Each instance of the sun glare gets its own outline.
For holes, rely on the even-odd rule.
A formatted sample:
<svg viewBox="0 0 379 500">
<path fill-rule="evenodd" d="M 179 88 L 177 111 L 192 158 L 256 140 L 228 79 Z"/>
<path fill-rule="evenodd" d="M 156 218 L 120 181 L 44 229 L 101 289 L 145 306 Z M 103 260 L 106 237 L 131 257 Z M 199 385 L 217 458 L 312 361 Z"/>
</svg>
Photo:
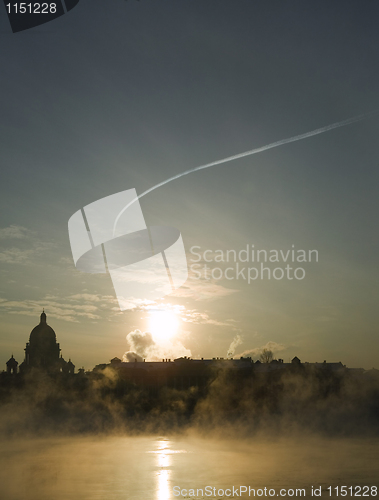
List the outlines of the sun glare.
<svg viewBox="0 0 379 500">
<path fill-rule="evenodd" d="M 149 330 L 153 337 L 156 342 L 164 342 L 170 340 L 178 331 L 179 326 L 178 321 L 176 314 L 168 311 L 150 311 L 149 326 Z"/>
</svg>

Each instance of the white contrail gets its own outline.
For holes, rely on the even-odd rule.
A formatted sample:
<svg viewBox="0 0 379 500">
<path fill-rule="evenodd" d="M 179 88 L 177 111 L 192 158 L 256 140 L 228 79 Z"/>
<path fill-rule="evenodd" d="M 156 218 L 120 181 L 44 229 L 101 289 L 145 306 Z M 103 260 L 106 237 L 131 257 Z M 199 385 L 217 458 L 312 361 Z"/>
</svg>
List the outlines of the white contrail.
<svg viewBox="0 0 379 500">
<path fill-rule="evenodd" d="M 178 174 L 166 180 L 159 183 L 140 194 L 140 195 L 125 206 L 116 217 L 113 228 L 113 235 L 114 237 L 117 224 L 122 214 L 135 202 L 156 189 L 184 176 L 197 171 L 245 157 L 277 147 L 286 144 L 297 141 L 323 133 L 340 127 L 358 122 L 378 113 L 379 109 L 375 111 L 363 114 L 341 121 L 295 136 L 277 141 L 242 153 L 193 168 Z"/>
</svg>

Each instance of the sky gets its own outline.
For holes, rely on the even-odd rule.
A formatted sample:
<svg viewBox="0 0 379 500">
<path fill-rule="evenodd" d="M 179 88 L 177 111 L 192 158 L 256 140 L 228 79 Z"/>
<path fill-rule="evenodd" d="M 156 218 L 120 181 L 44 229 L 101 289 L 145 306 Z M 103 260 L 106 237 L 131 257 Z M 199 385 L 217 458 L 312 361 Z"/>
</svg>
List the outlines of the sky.
<svg viewBox="0 0 379 500">
<path fill-rule="evenodd" d="M 67 229 L 68 219 L 84 205 L 133 187 L 139 194 L 180 172 L 361 114 L 379 110 L 379 63 L 378 4 L 369 1 L 333 2 L 222 0 L 82 0 L 73 10 L 52 22 L 13 35 L 4 8 L 0 5 L 0 171 L 0 370 L 12 354 L 21 364 L 31 329 L 37 325 L 43 308 L 61 346 L 63 356 L 88 370 L 130 350 L 138 329 L 144 336 L 158 325 L 151 320 L 155 310 L 165 311 L 168 331 L 173 317 L 176 321 L 171 338 L 162 343 L 157 334 L 145 355 L 155 358 L 185 356 L 208 358 L 245 355 L 257 359 L 265 347 L 287 362 L 296 355 L 304 362 L 340 361 L 350 367 L 379 368 L 378 293 L 378 147 L 379 115 L 306 139 L 194 173 L 171 182 L 140 199 L 146 224 L 179 228 L 187 255 L 189 278 L 183 286 L 154 303 L 144 303 L 132 310 L 121 311 L 109 274 L 86 274 L 75 269 Z M 311 262 L 293 262 L 301 279 L 274 279 L 273 270 L 288 265 L 282 261 L 266 263 L 272 277 L 250 281 L 236 267 L 260 267 L 260 262 L 218 262 L 228 249 L 238 251 L 254 246 L 255 250 L 291 252 L 315 250 Z"/>
</svg>

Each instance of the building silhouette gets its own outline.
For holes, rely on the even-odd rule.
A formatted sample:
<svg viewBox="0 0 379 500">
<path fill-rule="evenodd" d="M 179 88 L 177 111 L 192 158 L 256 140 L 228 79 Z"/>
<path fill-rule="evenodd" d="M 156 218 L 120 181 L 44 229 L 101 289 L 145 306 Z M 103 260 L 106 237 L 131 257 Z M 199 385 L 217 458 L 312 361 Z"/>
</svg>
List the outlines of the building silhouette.
<svg viewBox="0 0 379 500">
<path fill-rule="evenodd" d="M 13 356 L 13 353 L 11 357 L 6 363 L 7 369 L 7 373 L 10 374 L 16 374 L 17 372 L 18 363 Z"/>
<path fill-rule="evenodd" d="M 47 318 L 44 310 L 40 316 L 40 323 L 31 331 L 30 336 L 25 348 L 25 358 L 18 368 L 18 362 L 17 362 L 13 356 L 6 362 L 8 374 L 16 374 L 18 369 L 22 374 L 33 368 L 36 368 L 51 372 L 74 373 L 75 367 L 71 360 L 67 362 L 62 358 L 60 346 L 57 342 L 55 331 L 47 323 Z"/>
<path fill-rule="evenodd" d="M 347 367 L 340 362 L 334 363 L 314 363 L 302 362 L 296 355 L 288 364 L 281 359 L 275 360 L 263 364 L 260 360 L 255 361 L 250 357 L 231 358 L 193 359 L 186 357 L 175 359 L 162 359 L 162 361 L 130 361 L 126 362 L 116 357 L 107 363 L 96 365 L 92 373 L 101 373 L 105 368 L 110 368 L 116 371 L 120 380 L 127 381 L 138 386 L 157 388 L 164 386 L 180 390 L 187 389 L 193 386 L 200 387 L 206 387 L 209 382 L 218 372 L 227 369 L 231 377 L 234 372 L 236 377 L 245 378 L 256 376 L 264 376 L 282 371 L 289 371 L 297 373 L 303 371 L 316 370 L 325 374 L 345 371 Z"/>
</svg>

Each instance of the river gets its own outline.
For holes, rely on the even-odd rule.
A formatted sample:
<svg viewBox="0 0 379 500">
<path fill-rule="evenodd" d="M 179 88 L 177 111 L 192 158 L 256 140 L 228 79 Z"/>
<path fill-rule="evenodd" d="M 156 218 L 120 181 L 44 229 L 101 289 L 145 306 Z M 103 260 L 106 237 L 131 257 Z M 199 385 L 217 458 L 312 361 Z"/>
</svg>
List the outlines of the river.
<svg viewBox="0 0 379 500">
<path fill-rule="evenodd" d="M 379 456 L 379 441 L 367 439 L 327 439 L 318 437 L 239 439 L 206 438 L 193 435 L 183 437 L 151 436 L 143 437 L 107 436 L 107 437 L 19 439 L 6 440 L 1 443 L 0 470 L 0 498 L 10 500 L 170 500 L 176 498 L 227 498 L 240 496 L 248 498 L 248 493 L 240 486 L 255 489 L 255 496 L 278 496 L 281 489 L 290 490 L 286 496 L 299 496 L 295 490 L 304 488 L 307 497 L 312 496 L 312 488 L 320 488 L 322 498 L 330 498 L 328 486 L 367 486 L 378 485 Z M 368 496 L 373 497 L 374 490 L 370 489 Z M 336 497 L 336 492 L 333 488 L 331 497 Z"/>
</svg>

